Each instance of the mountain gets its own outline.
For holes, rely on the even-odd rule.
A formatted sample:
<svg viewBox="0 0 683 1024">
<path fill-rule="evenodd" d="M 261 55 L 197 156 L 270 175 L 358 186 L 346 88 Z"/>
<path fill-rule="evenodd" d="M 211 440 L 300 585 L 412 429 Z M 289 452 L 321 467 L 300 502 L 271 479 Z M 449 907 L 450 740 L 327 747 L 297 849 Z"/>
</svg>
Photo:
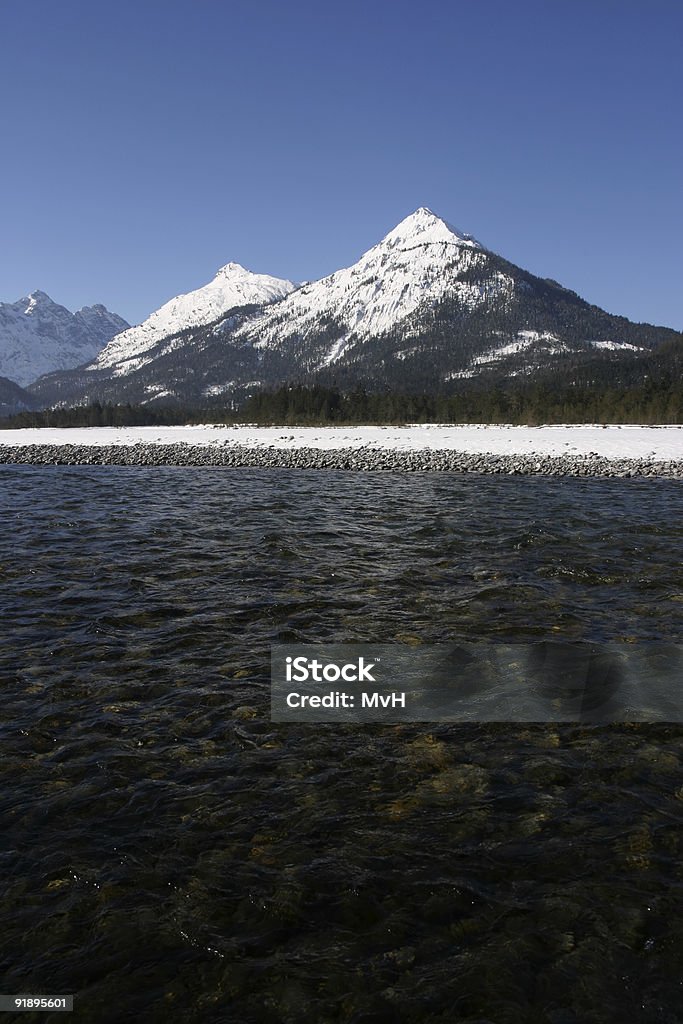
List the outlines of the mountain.
<svg viewBox="0 0 683 1024">
<path fill-rule="evenodd" d="M 36 405 L 35 399 L 26 391 L 14 382 L 5 377 L 0 377 L 0 417 L 8 416 L 16 413 L 34 409 Z"/>
<path fill-rule="evenodd" d="M 517 376 L 586 384 L 604 379 L 642 380 L 662 342 L 683 340 L 677 331 L 632 323 L 589 304 L 554 281 L 538 278 L 499 256 L 423 207 L 398 225 L 354 265 L 297 288 L 285 281 L 262 298 L 258 288 L 243 290 L 231 304 L 204 303 L 204 289 L 170 302 L 141 326 L 116 337 L 90 365 L 76 372 L 48 376 L 30 388 L 43 402 L 105 401 L 181 401 L 195 404 L 214 399 L 236 400 L 260 387 L 292 383 L 316 383 L 442 393 Z M 228 278 L 248 274 L 233 263 Z"/>
<path fill-rule="evenodd" d="M 146 321 L 119 334 L 92 363 L 93 369 L 112 368 L 117 376 L 126 375 L 150 359 L 156 351 L 158 343 L 189 328 L 210 324 L 223 318 L 234 309 L 268 304 L 284 297 L 296 287 L 292 282 L 249 272 L 237 263 L 229 263 L 220 269 L 213 280 L 199 289 L 173 298 L 150 316 Z"/>
<path fill-rule="evenodd" d="M 340 361 L 349 349 L 373 337 L 381 337 L 414 314 L 424 305 L 438 302 L 447 294 L 457 295 L 466 307 L 473 308 L 490 298 L 489 294 L 481 294 L 467 281 L 467 274 L 475 266 L 483 249 L 479 243 L 441 220 L 424 207 L 403 221 L 353 266 L 304 286 L 286 300 L 238 330 L 235 336 L 249 338 L 260 348 L 279 347 L 305 339 L 321 338 L 308 361 L 311 370 Z M 333 322 L 339 334 L 329 345 L 321 335 L 320 324 Z M 495 285 L 490 294 L 499 290 Z"/>
<path fill-rule="evenodd" d="M 81 309 L 74 313 L 56 303 L 44 292 L 38 290 L 14 303 L 0 303 L 0 374 L 21 385 L 29 384 L 41 375 L 52 371 L 68 369 L 89 362 L 112 337 L 129 326 L 126 321 L 99 304 Z"/>
</svg>

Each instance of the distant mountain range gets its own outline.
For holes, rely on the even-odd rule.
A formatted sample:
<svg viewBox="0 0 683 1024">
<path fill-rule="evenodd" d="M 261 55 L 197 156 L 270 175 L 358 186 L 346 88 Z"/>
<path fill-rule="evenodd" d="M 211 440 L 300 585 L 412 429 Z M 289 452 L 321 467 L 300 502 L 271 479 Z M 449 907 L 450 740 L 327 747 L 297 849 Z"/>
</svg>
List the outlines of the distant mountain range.
<svg viewBox="0 0 683 1024">
<path fill-rule="evenodd" d="M 109 331 L 117 320 L 123 327 L 101 347 L 72 361 L 72 368 L 46 374 L 28 385 L 31 401 L 40 406 L 104 401 L 208 403 L 215 400 L 234 403 L 258 388 L 297 383 L 441 393 L 514 378 L 558 381 L 579 386 L 599 382 L 642 382 L 683 343 L 683 336 L 672 329 L 634 323 L 593 306 L 552 280 L 538 278 L 490 251 L 425 208 L 419 208 L 352 265 L 320 280 L 301 284 L 249 272 L 234 262 L 225 265 L 208 285 L 168 302 L 139 326 L 130 328 L 101 307 L 66 315 L 95 322 L 91 311 L 102 311 L 99 323 Z M 28 355 L 20 375 L 4 361 L 0 373 L 27 384 Z"/>
<path fill-rule="evenodd" d="M 74 313 L 53 301 L 45 292 L 38 290 L 14 303 L 0 303 L 0 374 L 23 386 L 35 381 L 37 377 L 55 370 L 69 369 L 92 360 L 111 339 L 129 326 L 125 320 L 99 304 L 81 309 Z"/>
</svg>

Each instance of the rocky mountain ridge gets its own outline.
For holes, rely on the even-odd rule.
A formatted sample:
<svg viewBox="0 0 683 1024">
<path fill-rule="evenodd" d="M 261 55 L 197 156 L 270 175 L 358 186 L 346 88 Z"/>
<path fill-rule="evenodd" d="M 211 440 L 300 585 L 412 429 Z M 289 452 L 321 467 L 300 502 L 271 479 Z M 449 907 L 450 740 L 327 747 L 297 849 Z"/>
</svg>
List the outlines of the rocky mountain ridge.
<svg viewBox="0 0 683 1024">
<path fill-rule="evenodd" d="M 58 370 L 65 370 L 90 361 L 117 334 L 129 326 L 124 319 L 100 304 L 82 308 L 74 313 L 54 301 L 44 291 L 36 290 L 14 303 L 0 302 L 0 375 L 8 378 L 21 386 L 26 386 L 43 374 Z"/>
</svg>

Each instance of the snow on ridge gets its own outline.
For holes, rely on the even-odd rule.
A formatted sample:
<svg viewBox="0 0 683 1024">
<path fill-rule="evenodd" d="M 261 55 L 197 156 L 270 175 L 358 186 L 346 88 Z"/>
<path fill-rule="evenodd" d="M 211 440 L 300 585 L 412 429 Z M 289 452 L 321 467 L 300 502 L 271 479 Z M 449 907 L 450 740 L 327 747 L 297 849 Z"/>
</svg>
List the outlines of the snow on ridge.
<svg viewBox="0 0 683 1024">
<path fill-rule="evenodd" d="M 482 245 L 470 235 L 464 233 L 435 214 L 428 207 L 420 207 L 402 221 L 384 237 L 378 245 L 390 249 L 397 247 L 401 247 L 444 242 L 450 245 L 461 245 L 481 249 Z"/>
<path fill-rule="evenodd" d="M 644 347 L 625 342 L 617 342 L 610 340 L 606 340 L 602 341 L 589 341 L 588 344 L 597 349 L 616 351 L 645 351 Z"/>
<path fill-rule="evenodd" d="M 471 358 L 468 368 L 448 373 L 442 378 L 446 381 L 472 378 L 485 367 L 491 364 L 534 348 L 540 348 L 548 355 L 558 355 L 568 351 L 568 346 L 559 338 L 550 332 L 540 332 L 532 330 L 518 331 L 515 339 L 479 354 Z M 517 376 L 524 371 L 514 371 L 508 375 Z"/>
<path fill-rule="evenodd" d="M 245 323 L 237 330 L 237 336 L 248 338 L 258 348 L 276 347 L 284 338 L 296 335 L 303 337 L 317 332 L 321 320 L 327 317 L 340 325 L 344 336 L 332 342 L 319 365 L 326 366 L 341 359 L 351 337 L 361 340 L 384 334 L 428 303 L 432 305 L 448 294 L 472 308 L 491 297 L 474 284 L 458 279 L 461 274 L 487 258 L 486 252 L 476 240 L 456 230 L 423 206 L 403 220 L 354 264 L 317 281 L 302 286 L 273 307 Z M 491 282 L 495 294 L 508 286 L 508 279 L 497 273 Z"/>
<path fill-rule="evenodd" d="M 518 331 L 516 339 L 495 349 L 491 349 L 473 358 L 472 365 L 479 365 L 496 361 L 515 355 L 537 346 L 541 345 L 548 354 L 559 354 L 567 351 L 567 346 L 555 335 L 549 332 L 526 331 Z"/>
<path fill-rule="evenodd" d="M 241 306 L 270 303 L 289 294 L 296 286 L 293 282 L 276 278 L 269 275 L 252 273 L 236 263 L 228 263 L 219 270 L 212 281 L 198 289 L 175 297 L 154 312 L 141 324 L 117 335 L 92 364 L 91 369 L 121 366 L 121 373 L 129 372 L 121 365 L 143 353 L 168 336 L 190 327 L 206 325 L 218 319 L 229 310 Z"/>
<path fill-rule="evenodd" d="M 554 356 L 569 352 L 569 346 L 556 335 L 550 332 L 540 332 L 533 330 L 520 330 L 515 339 L 479 354 L 471 358 L 468 368 L 444 374 L 443 381 L 472 378 L 484 368 L 494 363 L 534 348 L 539 348 L 547 355 Z M 645 351 L 643 347 L 624 342 L 604 341 L 591 341 L 583 343 L 594 348 L 615 351 Z M 517 376 L 530 373 L 532 368 L 528 367 L 510 372 L 508 376 Z M 501 335 L 500 331 L 494 333 Z"/>
<path fill-rule="evenodd" d="M 72 313 L 65 307 L 53 301 L 47 293 L 36 290 L 12 303 L 0 303 L 0 374 L 22 386 L 28 385 L 44 374 L 59 370 L 71 369 L 92 360 L 112 337 L 129 326 L 126 321 L 100 304 Z"/>
</svg>

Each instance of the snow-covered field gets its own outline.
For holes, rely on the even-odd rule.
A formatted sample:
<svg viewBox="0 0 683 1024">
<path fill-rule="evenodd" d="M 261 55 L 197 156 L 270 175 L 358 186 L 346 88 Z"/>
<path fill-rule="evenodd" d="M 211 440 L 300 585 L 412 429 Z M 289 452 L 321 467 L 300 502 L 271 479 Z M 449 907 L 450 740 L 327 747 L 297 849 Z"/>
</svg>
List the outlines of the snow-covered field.
<svg viewBox="0 0 683 1024">
<path fill-rule="evenodd" d="M 100 428 L 32 428 L 0 431 L 0 446 L 49 445 L 116 445 L 153 444 L 231 445 L 258 448 L 312 448 L 329 450 L 367 447 L 405 451 L 428 449 L 482 454 L 559 456 L 596 454 L 606 458 L 626 458 L 662 461 L 683 459 L 683 427 L 568 425 L 532 427 L 503 425 L 426 425 L 400 426 L 316 427 L 201 426 Z"/>
</svg>

